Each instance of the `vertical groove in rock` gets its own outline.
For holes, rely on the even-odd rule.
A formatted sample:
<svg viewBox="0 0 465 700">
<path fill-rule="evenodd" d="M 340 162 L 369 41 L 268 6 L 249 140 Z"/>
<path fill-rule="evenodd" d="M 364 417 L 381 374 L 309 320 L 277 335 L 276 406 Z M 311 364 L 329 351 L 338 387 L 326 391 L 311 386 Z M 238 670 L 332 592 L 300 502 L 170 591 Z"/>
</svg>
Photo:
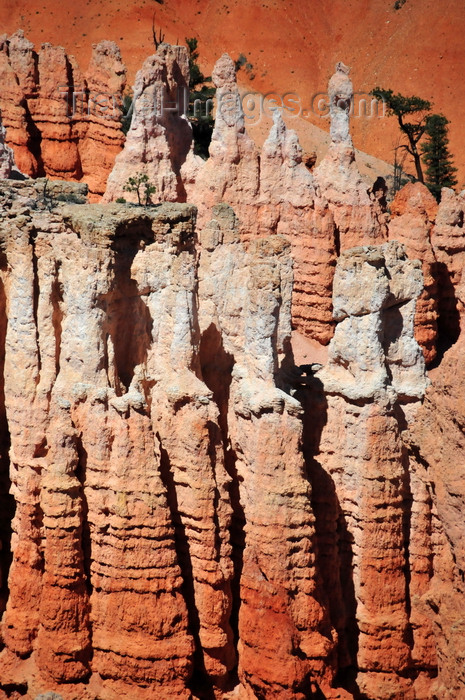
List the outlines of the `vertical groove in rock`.
<svg viewBox="0 0 465 700">
<path fill-rule="evenodd" d="M 38 274 L 38 260 L 35 241 L 37 235 L 37 231 L 32 231 L 29 238 L 29 242 L 31 247 L 32 259 L 33 289 L 33 311 L 34 323 L 36 330 L 37 361 L 38 365 L 38 382 L 40 382 L 41 362 L 41 358 L 39 338 L 38 315 L 39 294 L 40 294 Z"/>
<path fill-rule="evenodd" d="M 435 270 L 438 282 L 438 328 L 440 335 L 440 356 L 457 341 L 460 333 L 460 320 L 462 307 L 461 296 L 461 286 L 463 289 L 463 269 L 465 261 L 464 229 L 465 201 L 462 193 L 456 195 L 451 189 L 443 188 L 441 201 L 437 211 L 435 223 L 431 233 L 431 243 L 436 261 Z"/>
<path fill-rule="evenodd" d="M 55 268 L 55 275 L 51 290 L 50 299 L 52 306 L 52 322 L 55 340 L 55 377 L 59 375 L 60 367 L 61 341 L 63 315 L 63 302 L 62 287 L 60 279 L 60 268 L 61 264 L 58 261 Z"/>
<path fill-rule="evenodd" d="M 232 373 L 235 363 L 234 354 L 225 350 L 220 330 L 212 322 L 203 332 L 200 339 L 199 354 L 201 375 L 207 386 L 212 392 L 214 401 L 218 407 L 218 423 L 221 430 L 221 436 L 224 458 L 224 466 L 229 478 L 228 491 L 231 509 L 231 522 L 229 532 L 233 570 L 233 576 L 231 582 L 231 594 L 232 598 L 230 623 L 234 636 L 234 644 L 237 654 L 238 633 L 238 621 L 241 602 L 240 591 L 240 583 L 243 565 L 243 552 L 245 545 L 245 518 L 243 506 L 241 500 L 236 463 L 237 457 L 231 444 L 228 422 L 228 415 L 232 377 Z"/>
<path fill-rule="evenodd" d="M 348 531 L 346 518 L 341 508 L 339 492 L 332 474 L 322 466 L 318 458 L 321 436 L 328 419 L 328 404 L 320 383 L 315 380 L 311 392 L 301 387 L 295 396 L 302 402 L 304 410 L 303 439 L 303 448 L 308 476 L 312 485 L 311 499 L 315 520 L 316 557 L 315 562 L 319 584 L 327 594 L 330 619 L 338 635 L 337 653 L 337 684 L 351 690 L 356 674 L 359 631 L 356 619 L 356 605 L 353 576 L 353 561 L 352 540 Z"/>
<path fill-rule="evenodd" d="M 158 433 L 156 437 L 159 443 L 160 457 L 160 470 L 161 478 L 167 494 L 167 501 L 174 530 L 176 553 L 183 580 L 182 593 L 186 603 L 189 627 L 195 644 L 194 659 L 194 676 L 196 671 L 208 684 L 199 636 L 200 625 L 198 613 L 195 602 L 193 568 L 190 555 L 189 544 L 185 526 L 183 525 L 176 493 L 176 488 L 170 462 L 169 456 L 162 444 Z"/>
<path fill-rule="evenodd" d="M 86 589 L 88 599 L 91 595 L 93 590 L 91 574 L 92 554 L 92 545 L 90 529 L 90 525 L 88 517 L 89 511 L 86 494 L 85 487 L 87 476 L 87 466 L 88 456 L 82 442 L 82 437 L 76 430 L 76 426 L 72 424 L 75 434 L 75 442 L 78 461 L 75 473 L 80 485 L 81 513 L 81 545 L 83 573 L 83 579 Z M 90 635 L 93 630 L 90 628 Z"/>
<path fill-rule="evenodd" d="M 11 525 L 14 514 L 15 504 L 13 496 L 9 493 L 11 485 L 9 470 L 10 464 L 9 454 L 10 438 L 5 402 L 5 346 L 8 318 L 7 320 L 6 297 L 3 279 L 0 276 L 0 540 L 1 544 L 0 549 L 0 615 L 4 612 L 8 597 L 8 575 L 11 562 L 11 543 L 12 529 Z M 1 261 L 3 267 L 5 261 Z"/>
<path fill-rule="evenodd" d="M 419 698 L 431 693 L 432 682 L 437 674 L 438 662 L 432 623 L 426 612 L 422 600 L 427 593 L 434 575 L 433 562 L 434 554 L 433 510 L 427 468 L 414 446 L 409 452 L 408 461 L 411 502 L 409 538 L 409 574 L 408 579 L 410 608 L 409 617 L 411 633 L 411 644 L 412 664 L 417 676 L 415 682 L 415 690 Z M 409 423 L 413 417 L 408 416 Z"/>
</svg>

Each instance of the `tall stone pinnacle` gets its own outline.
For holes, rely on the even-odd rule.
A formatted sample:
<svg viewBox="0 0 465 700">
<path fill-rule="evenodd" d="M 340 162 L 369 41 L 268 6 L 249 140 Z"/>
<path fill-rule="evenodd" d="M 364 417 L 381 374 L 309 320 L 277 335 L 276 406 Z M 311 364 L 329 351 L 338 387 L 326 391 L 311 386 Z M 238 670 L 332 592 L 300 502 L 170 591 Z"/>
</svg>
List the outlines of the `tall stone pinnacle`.
<svg viewBox="0 0 465 700">
<path fill-rule="evenodd" d="M 352 142 L 349 125 L 350 119 L 350 112 L 353 99 L 353 87 L 352 82 L 349 77 L 350 68 L 346 66 L 341 62 L 337 62 L 335 72 L 328 83 L 328 89 L 330 104 L 330 112 L 331 124 L 330 131 L 332 143 L 343 143 L 352 146 Z"/>
</svg>

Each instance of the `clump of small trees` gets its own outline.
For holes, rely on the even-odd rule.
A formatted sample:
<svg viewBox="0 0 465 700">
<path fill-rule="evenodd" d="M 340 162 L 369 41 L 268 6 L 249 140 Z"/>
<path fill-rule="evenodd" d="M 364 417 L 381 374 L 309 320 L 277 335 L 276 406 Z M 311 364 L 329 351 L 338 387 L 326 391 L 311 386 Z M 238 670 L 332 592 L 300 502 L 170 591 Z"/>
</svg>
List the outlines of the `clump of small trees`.
<svg viewBox="0 0 465 700">
<path fill-rule="evenodd" d="M 435 197 L 439 200 L 441 187 L 454 187 L 457 183 L 454 175 L 456 171 L 448 147 L 449 140 L 447 126 L 449 122 L 443 115 L 431 113 L 432 107 L 431 102 L 416 96 L 405 96 L 400 93 L 396 94 L 391 90 L 376 87 L 371 94 L 378 99 L 382 100 L 386 106 L 388 114 L 396 117 L 405 142 L 396 147 L 396 164 L 398 164 L 397 149 L 404 149 L 413 158 L 417 180 L 425 183 Z M 423 171 L 423 163 L 427 165 L 426 174 L 426 180 Z M 426 140 L 422 143 L 419 142 L 424 136 Z M 398 178 L 399 184 L 402 178 Z"/>
</svg>

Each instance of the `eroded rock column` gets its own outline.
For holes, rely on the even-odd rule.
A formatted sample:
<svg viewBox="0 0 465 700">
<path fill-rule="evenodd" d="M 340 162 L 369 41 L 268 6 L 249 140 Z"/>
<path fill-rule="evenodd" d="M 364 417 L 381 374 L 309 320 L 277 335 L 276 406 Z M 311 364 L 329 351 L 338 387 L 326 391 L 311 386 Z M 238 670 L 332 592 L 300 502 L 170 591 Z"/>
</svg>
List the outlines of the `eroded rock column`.
<svg viewBox="0 0 465 700">
<path fill-rule="evenodd" d="M 361 247 L 345 251 L 339 259 L 334 282 L 334 314 L 338 323 L 330 345 L 328 364 L 315 374 L 326 395 L 326 417 L 319 419 L 321 435 L 315 449 L 313 473 L 324 472 L 318 479 L 314 500 L 322 499 L 335 516 L 319 523 L 319 542 L 330 541 L 334 562 L 340 571 L 341 599 L 333 594 L 332 607 L 336 614 L 341 637 L 346 640 L 349 657 L 343 660 L 342 667 L 367 697 L 386 698 L 416 698 L 415 684 L 434 668 L 430 622 L 416 612 L 418 602 L 417 587 L 424 589 L 431 572 L 426 569 L 426 580 L 419 580 L 413 553 L 419 548 L 424 532 L 423 504 L 428 502 L 410 471 L 408 451 L 403 439 L 407 410 L 410 420 L 427 386 L 422 353 L 413 336 L 416 299 L 422 289 L 420 263 L 407 259 L 404 249 L 396 242 L 379 247 Z M 426 641 L 427 653 L 412 659 L 412 652 L 420 636 Z M 334 490 L 334 500 L 328 503 L 328 490 Z M 328 578 L 329 568 L 324 566 L 323 575 Z"/>
</svg>

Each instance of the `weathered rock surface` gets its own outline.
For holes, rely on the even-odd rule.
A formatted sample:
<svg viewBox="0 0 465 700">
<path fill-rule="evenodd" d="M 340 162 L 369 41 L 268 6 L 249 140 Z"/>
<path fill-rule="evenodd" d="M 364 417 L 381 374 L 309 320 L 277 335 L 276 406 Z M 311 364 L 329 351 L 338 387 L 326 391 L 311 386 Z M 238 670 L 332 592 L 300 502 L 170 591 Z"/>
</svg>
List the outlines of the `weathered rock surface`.
<svg viewBox="0 0 465 700">
<path fill-rule="evenodd" d="M 325 596 L 317 584 L 313 552 L 314 521 L 310 500 L 310 485 L 306 477 L 300 445 L 301 435 L 301 408 L 298 402 L 276 387 L 275 380 L 280 368 L 289 361 L 290 309 L 292 278 L 288 243 L 280 236 L 256 240 L 244 252 L 234 214 L 230 208 L 221 204 L 213 209 L 214 218 L 202 232 L 199 280 L 202 373 L 220 408 L 220 423 L 223 427 L 227 465 L 233 480 L 231 494 L 234 511 L 233 543 L 235 549 L 236 581 L 240 595 L 238 622 L 239 679 L 248 693 L 239 697 L 305 698 L 319 686 L 329 691 L 334 679 L 334 668 L 326 661 L 332 656 L 337 641 L 325 608 Z M 283 482 L 293 496 L 289 500 L 283 492 Z"/>
<path fill-rule="evenodd" d="M 1 119 L 1 113 L 0 116 L 0 179 L 8 178 L 10 175 L 14 165 L 14 159 L 13 152 L 5 143 L 5 129 L 3 126 Z"/>
<path fill-rule="evenodd" d="M 137 202 L 136 193 L 127 193 L 124 188 L 129 178 L 137 174 L 146 175 L 150 183 L 157 188 L 152 198 L 153 202 L 168 201 L 186 201 L 185 193 L 180 171 L 190 149 L 192 140 L 192 131 L 185 114 L 187 110 L 189 79 L 189 66 L 187 48 L 180 46 L 173 46 L 162 43 L 154 55 L 146 59 L 141 70 L 137 74 L 133 91 L 134 95 L 132 121 L 123 150 L 116 159 L 114 167 L 108 178 L 104 201 L 109 202 L 123 196 L 129 201 Z"/>
<path fill-rule="evenodd" d="M 246 129 L 240 94 L 237 84 L 235 63 L 225 52 L 216 63 L 211 77 L 216 87 L 216 104 L 215 123 L 209 150 L 210 158 L 205 162 L 197 156 L 191 154 L 183 169 L 183 176 L 186 182 L 187 198 L 198 206 L 198 220 L 200 229 L 210 220 L 212 207 L 221 202 L 225 202 L 232 206 L 238 217 L 242 237 L 248 241 L 258 230 L 257 209 L 260 186 L 259 177 L 259 152 Z"/>
<path fill-rule="evenodd" d="M 225 53 L 217 62 L 212 76 L 217 88 L 217 105 L 215 125 L 209 151 L 211 157 L 205 162 L 190 151 L 182 170 L 187 196 L 198 208 L 198 223 L 200 230 L 209 221 L 213 206 L 223 201 L 232 206 L 238 217 L 241 239 L 247 243 L 258 237 L 278 233 L 285 235 L 291 241 L 295 283 L 292 306 L 293 326 L 305 334 L 326 344 L 332 336 L 331 290 L 337 247 L 333 217 L 325 200 L 316 192 L 312 175 L 303 162 L 303 154 L 296 132 L 287 128 L 279 112 L 275 110 L 273 127 L 260 153 L 246 130 L 243 109 L 237 84 L 234 61 Z"/>
<path fill-rule="evenodd" d="M 320 694 L 333 700 L 364 696 L 378 700 L 456 698 L 463 692 L 462 568 L 462 490 L 460 486 L 461 415 L 459 392 L 461 339 L 446 355 L 428 388 L 422 352 L 414 337 L 415 299 L 423 292 L 421 267 L 398 241 L 342 251 L 335 270 L 333 310 L 336 327 L 325 366 L 294 368 L 290 345 L 292 273 L 291 244 L 282 235 L 260 236 L 244 245 L 236 215 L 226 203 L 213 206 L 211 219 L 196 233 L 194 208 L 184 203 L 147 207 L 59 204 L 59 194 L 83 198 L 84 186 L 54 183 L 44 192 L 44 181 L 2 182 L 0 307 L 0 479 L 2 554 L 0 688 L 29 700 L 46 691 L 59 693 L 64 700 L 190 698 L 213 693 L 219 698 L 306 698 Z M 298 158 L 278 158 L 268 169 L 287 167 L 310 198 L 312 182 L 298 171 Z M 293 149 L 293 139 L 276 119 L 275 142 Z M 279 191 L 270 186 L 269 199 L 287 216 Z M 456 294 L 461 312 L 463 288 L 459 283 Z M 450 467 L 444 456 L 453 446 Z"/>
<path fill-rule="evenodd" d="M 13 149 L 18 167 L 23 172 L 34 177 L 46 175 L 55 178 L 82 180 L 88 183 L 92 199 L 102 194 L 115 157 L 124 144 L 124 135 L 121 130 L 121 102 L 126 80 L 126 72 L 117 46 L 113 42 L 103 41 L 93 46 L 92 59 L 84 77 L 73 57 L 66 54 L 63 48 L 45 42 L 37 53 L 32 43 L 25 38 L 21 29 L 10 37 L 0 36 L 0 79 L 2 86 L 0 104 L 7 133 L 7 142 Z"/>
<path fill-rule="evenodd" d="M 413 336 L 415 300 L 422 290 L 420 264 L 408 260 L 400 243 L 392 242 L 379 247 L 364 247 L 345 251 L 339 259 L 334 282 L 334 314 L 338 323 L 329 348 L 329 362 L 315 376 L 314 392 L 306 397 L 308 418 L 306 448 L 313 489 L 313 499 L 319 548 L 319 564 L 326 589 L 330 592 L 330 607 L 340 641 L 340 664 L 363 697 L 378 699 L 430 698 L 436 666 L 434 641 L 430 622 L 423 612 L 419 599 L 429 586 L 432 572 L 429 564 L 433 548 L 430 529 L 431 505 L 419 464 L 410 462 L 404 440 L 405 424 L 413 421 L 426 387 L 423 355 Z M 318 383 L 324 392 L 318 399 Z"/>
<path fill-rule="evenodd" d="M 166 488 L 160 470 L 160 446 L 150 419 L 144 387 L 153 380 L 134 372 L 145 361 L 152 320 L 131 276 L 131 263 L 145 243 L 138 213 L 116 211 L 104 216 L 101 212 L 76 205 L 67 214 L 30 209 L 26 200 L 20 227 L 7 226 L 3 243 L 5 263 L 12 266 L 3 279 L 6 303 L 14 315 L 5 335 L 5 402 L 10 441 L 10 474 L 16 507 L 13 529 L 9 596 L 2 624 L 3 649 L 1 677 L 4 683 L 19 683 L 26 674 L 32 692 L 66 686 L 61 692 L 66 698 L 87 697 L 102 692 L 104 697 L 151 697 L 159 691 L 166 697 L 188 697 L 185 682 L 191 673 L 192 636 L 187 628 L 187 612 Z M 166 210 L 157 217 L 159 237 L 170 230 L 174 248 L 185 235 L 187 242 L 173 258 L 180 272 L 194 254 L 188 250 L 192 229 L 192 208 Z M 89 692 L 80 683 L 89 678 L 91 656 L 93 676 Z M 148 242 L 156 236 L 145 218 Z M 169 283 L 164 286 L 167 294 L 174 288 Z"/>
<path fill-rule="evenodd" d="M 290 240 L 293 263 L 294 283 L 292 298 L 292 326 L 307 336 L 326 345 L 332 335 L 334 325 L 332 318 L 332 282 L 336 260 L 336 246 L 334 220 L 326 202 L 316 191 L 312 175 L 302 162 L 302 150 L 295 132 L 287 128 L 280 114 L 277 110 L 274 114 L 274 124 L 260 154 L 260 187 L 258 213 L 259 232 L 265 233 L 276 232 L 284 235 Z"/>
<path fill-rule="evenodd" d="M 120 50 L 114 42 L 104 40 L 92 46 L 92 56 L 84 76 L 80 75 L 79 68 L 72 57 L 69 58 L 73 68 L 73 77 L 76 93 L 75 101 L 76 108 L 74 132 L 78 150 L 80 167 L 82 172 L 81 180 L 87 183 L 92 200 L 98 199 L 105 191 L 108 175 L 112 168 L 116 157 L 124 145 L 125 138 L 121 129 L 122 101 L 126 83 L 126 68 L 122 61 Z"/>
<path fill-rule="evenodd" d="M 355 160 L 355 153 L 351 138 L 349 125 L 351 104 L 353 100 L 353 87 L 349 75 L 349 68 L 341 63 L 337 63 L 335 73 L 328 83 L 328 94 L 331 122 L 331 144 L 327 154 L 314 170 L 314 176 L 324 198 L 328 201 L 330 209 L 333 214 L 338 236 L 338 247 L 341 251 L 358 245 L 380 244 L 387 240 L 387 233 L 384 214 L 377 200 L 370 197 L 367 185 L 359 173 Z"/>
<path fill-rule="evenodd" d="M 402 245 L 394 241 L 379 247 L 359 247 L 343 252 L 339 258 L 334 281 L 333 314 L 338 323 L 329 350 L 329 362 L 318 375 L 327 392 L 341 394 L 353 401 L 373 399 L 390 386 L 401 399 L 420 398 L 424 395 L 426 384 L 424 361 L 421 351 L 413 336 L 416 297 L 420 296 L 423 281 L 419 262 L 409 260 Z"/>
<path fill-rule="evenodd" d="M 20 170 L 26 174 L 34 176 L 41 174 L 42 168 L 37 141 L 38 132 L 34 128 L 28 109 L 28 98 L 32 99 L 36 97 L 38 87 L 37 60 L 33 44 L 26 39 L 23 31 L 19 30 L 9 38 L 5 33 L 0 38 L 0 80 L 2 87 L 0 95 L 0 106 L 3 124 L 7 131 L 7 143 L 14 150 L 16 162 Z"/>
<path fill-rule="evenodd" d="M 9 570 L 1 627 L 0 677 L 5 688 L 25 688 L 23 698 L 48 690 L 58 692 L 67 700 L 90 698 L 189 698 L 213 689 L 219 697 L 231 688 L 238 671 L 237 697 L 270 696 L 303 700 L 319 687 L 333 697 L 351 697 L 335 688 L 337 638 L 316 571 L 311 491 L 301 450 L 302 408 L 288 393 L 292 274 L 289 243 L 280 236 L 259 239 L 244 249 L 234 213 L 225 204 L 214 210 L 214 218 L 202 231 L 202 247 L 197 249 L 192 206 L 165 204 L 158 208 L 57 204 L 57 184 L 52 198 L 43 198 L 43 181 L 2 186 L 2 318 L 4 357 L 2 431 L 2 537 L 6 551 L 10 529 L 12 562 L 2 559 L 3 575 Z M 13 517 L 7 492 L 9 481 L 16 509 Z"/>
<path fill-rule="evenodd" d="M 166 700 L 177 697 L 258 698 L 408 700 L 459 699 L 465 691 L 462 606 L 463 584 L 461 352 L 460 324 L 464 307 L 463 196 L 446 190 L 439 208 L 421 185 L 408 185 L 393 201 L 388 243 L 382 184 L 368 192 L 355 167 L 347 117 L 353 90 L 345 67 L 339 64 L 331 81 L 332 147 L 315 176 L 305 167 L 297 137 L 276 113 L 268 140 L 259 154 L 246 132 L 231 58 L 224 54 L 213 71 L 220 103 L 210 160 L 202 164 L 192 155 L 190 128 L 179 110 L 179 89 L 187 86 L 187 55 L 183 49 L 163 44 L 137 75 L 135 113 L 128 140 L 109 181 L 106 198 L 129 197 L 123 186 L 137 171 L 159 186 L 154 200 L 194 199 L 200 210 L 183 203 L 140 208 L 125 204 L 69 206 L 60 201 L 85 201 L 84 185 L 0 182 L 0 524 L 1 615 L 0 696 L 30 699 L 49 689 L 67 700 Z M 78 177 L 87 137 L 89 161 L 102 131 L 105 110 L 70 124 L 53 91 L 53 74 L 85 81 L 62 50 L 45 44 L 36 60 L 32 45 L 20 35 L 3 43 L 0 68 L 20 76 L 32 97 L 20 103 L 40 130 L 49 173 Z M 103 41 L 93 52 L 91 92 L 121 91 L 125 72 L 115 45 Z M 329 345 L 326 363 L 294 367 L 290 343 L 291 323 L 301 334 Z M 424 367 L 454 343 L 428 384 Z M 103 140 L 92 191 L 106 169 Z M 176 111 L 162 111 L 168 100 L 177 102 Z M 63 147 L 77 133 L 74 151 Z M 104 139 L 110 143 L 117 119 Z M 54 126 L 46 119 L 53 106 Z"/>
<path fill-rule="evenodd" d="M 431 233 L 431 242 L 437 263 L 436 270 L 438 285 L 438 309 L 439 313 L 438 326 L 447 348 L 458 339 L 463 315 L 463 306 L 460 302 L 459 290 L 463 283 L 463 270 L 465 263 L 464 225 L 465 205 L 464 193 L 456 194 L 451 189 L 443 188 L 441 199 L 434 226 Z"/>
<path fill-rule="evenodd" d="M 432 569 L 431 584 L 421 600 L 425 613 L 431 620 L 436 643 L 439 669 L 436 696 L 448 700 L 465 694 L 464 660 L 465 656 L 464 632 L 465 622 L 463 611 L 465 558 L 463 530 L 464 477 L 463 473 L 464 427 L 465 416 L 463 400 L 464 370 L 462 359 L 464 348 L 464 338 L 463 333 L 456 344 L 446 353 L 440 366 L 432 374 L 432 383 L 426 393 L 425 401 L 410 428 L 410 439 L 412 448 L 424 473 L 424 487 L 428 490 L 432 504 L 432 520 L 429 528 L 433 535 L 434 550 L 430 565 Z"/>
<path fill-rule="evenodd" d="M 438 295 L 436 258 L 431 243 L 431 233 L 438 209 L 436 201 L 424 185 L 418 182 L 408 184 L 399 191 L 391 204 L 391 218 L 389 224 L 389 239 L 401 242 L 405 247 L 407 255 L 412 259 L 417 259 L 422 262 L 423 284 L 423 289 L 417 301 L 415 320 L 415 336 L 422 349 L 427 365 L 434 361 L 437 352 L 438 332 L 437 324 L 438 314 Z"/>
</svg>

